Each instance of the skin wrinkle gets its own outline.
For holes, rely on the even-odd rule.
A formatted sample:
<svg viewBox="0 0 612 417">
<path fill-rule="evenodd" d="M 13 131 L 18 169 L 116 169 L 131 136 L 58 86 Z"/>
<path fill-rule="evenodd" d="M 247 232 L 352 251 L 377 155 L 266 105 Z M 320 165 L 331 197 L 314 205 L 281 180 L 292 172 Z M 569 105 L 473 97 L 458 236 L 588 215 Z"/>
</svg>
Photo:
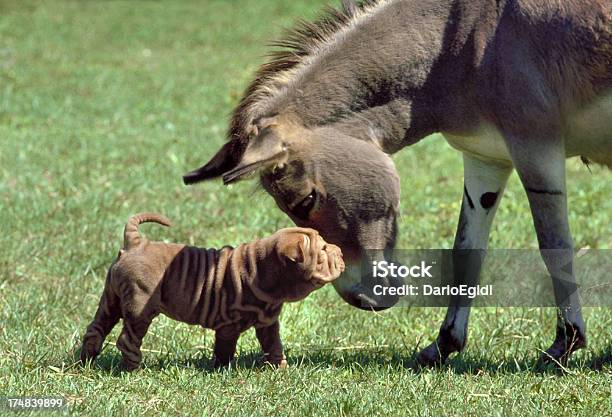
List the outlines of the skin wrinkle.
<svg viewBox="0 0 612 417">
<path fill-rule="evenodd" d="M 240 245 L 236 248 L 202 249 L 183 245 L 152 242 L 140 237 L 137 230 L 140 222 L 170 223 L 164 217 L 148 213 L 132 217 L 126 226 L 124 249 L 110 268 L 97 312 L 84 337 L 81 357 L 83 361 L 94 359 L 100 352 L 104 339 L 121 317 L 125 322 L 117 345 L 123 354 L 124 365 L 129 369 L 137 367 L 141 359 L 140 346 L 147 329 L 154 317 L 161 313 L 190 324 L 198 324 L 216 331 L 215 354 L 216 365 L 226 365 L 233 357 L 239 335 L 250 327 L 256 327 L 267 346 L 262 345 L 265 354 L 280 366 L 286 365 L 278 332 L 278 320 L 283 303 L 301 300 L 323 285 L 336 279 L 344 269 L 341 250 L 336 246 L 326 243 L 314 229 L 298 228 L 282 229 L 266 238 Z"/>
<path fill-rule="evenodd" d="M 231 256 L 231 251 L 224 247 L 219 256 L 215 259 L 216 263 L 211 263 L 210 265 L 212 279 L 206 285 L 207 308 L 202 311 L 203 318 L 199 323 L 206 323 L 206 327 L 211 328 L 214 323 L 213 321 L 215 316 L 214 312 L 216 304 L 216 300 L 218 299 L 218 283 L 225 275 L 225 268 L 227 264 L 227 259 Z M 211 308 L 214 313 L 209 313 L 209 308 Z M 211 266 L 216 264 L 217 267 Z M 205 320 L 207 316 L 209 320 Z"/>
<path fill-rule="evenodd" d="M 210 306 L 211 291 L 216 275 L 216 268 L 208 268 L 207 275 L 207 279 L 205 283 L 205 290 L 204 295 L 205 299 L 204 302 L 204 306 L 200 313 L 198 321 L 201 323 L 206 323 L 206 316 Z M 207 259 L 207 265 L 213 265 L 215 258 L 213 250 L 206 253 Z M 223 251 L 220 255 L 223 256 Z M 219 263 L 224 264 L 224 261 Z"/>
</svg>

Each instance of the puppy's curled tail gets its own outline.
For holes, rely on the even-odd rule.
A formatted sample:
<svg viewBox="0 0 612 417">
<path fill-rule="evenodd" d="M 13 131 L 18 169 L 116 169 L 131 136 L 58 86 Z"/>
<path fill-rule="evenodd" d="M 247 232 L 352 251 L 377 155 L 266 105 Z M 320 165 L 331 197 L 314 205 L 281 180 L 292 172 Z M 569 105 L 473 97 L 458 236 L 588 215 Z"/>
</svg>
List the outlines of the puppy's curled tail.
<svg viewBox="0 0 612 417">
<path fill-rule="evenodd" d="M 124 229 L 124 251 L 139 246 L 142 240 L 137 227 L 142 223 L 153 222 L 160 224 L 167 227 L 171 227 L 171 221 L 167 218 L 161 215 L 153 213 L 141 213 L 130 217 Z"/>
</svg>

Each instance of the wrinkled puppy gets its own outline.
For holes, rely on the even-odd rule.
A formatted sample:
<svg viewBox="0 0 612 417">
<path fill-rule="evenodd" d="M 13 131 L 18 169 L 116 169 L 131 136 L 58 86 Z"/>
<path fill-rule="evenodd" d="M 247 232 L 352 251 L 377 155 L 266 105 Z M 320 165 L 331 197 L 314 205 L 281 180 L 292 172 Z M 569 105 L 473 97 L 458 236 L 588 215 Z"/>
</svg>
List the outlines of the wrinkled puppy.
<svg viewBox="0 0 612 417">
<path fill-rule="evenodd" d="M 336 279 L 344 269 L 341 251 L 337 246 L 326 243 L 314 229 L 292 228 L 283 229 L 266 238 L 241 245 L 235 248 L 204 249 L 183 245 L 149 241 L 139 235 L 138 224 L 152 221 L 169 227 L 170 221 L 159 215 L 146 213 L 131 217 L 124 230 L 124 247 L 108 271 L 104 290 L 94 319 L 86 330 L 80 358 L 84 362 L 99 355 L 104 339 L 122 317 L 124 325 L 116 345 L 122 353 L 124 366 L 130 370 L 136 368 L 141 360 L 140 345 L 152 321 L 160 312 L 176 320 L 215 330 L 214 366 L 228 365 L 233 358 L 239 334 L 254 326 L 267 362 L 280 366 L 286 366 L 279 331 L 279 316 L 283 303 L 301 300 L 323 285 Z"/>
</svg>

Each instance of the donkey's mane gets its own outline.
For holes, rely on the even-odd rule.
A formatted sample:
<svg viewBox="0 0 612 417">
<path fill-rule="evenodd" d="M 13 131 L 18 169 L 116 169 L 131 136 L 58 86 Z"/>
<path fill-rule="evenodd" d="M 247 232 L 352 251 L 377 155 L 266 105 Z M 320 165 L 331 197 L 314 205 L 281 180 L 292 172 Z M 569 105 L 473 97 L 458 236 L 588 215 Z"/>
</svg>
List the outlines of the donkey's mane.
<svg viewBox="0 0 612 417">
<path fill-rule="evenodd" d="M 362 0 L 358 2 L 351 0 L 344 0 L 341 9 L 329 6 L 324 9 L 321 15 L 313 21 L 299 20 L 294 28 L 286 30 L 284 35 L 281 39 L 271 42 L 270 46 L 279 48 L 266 55 L 271 59 L 257 70 L 254 79 L 247 88 L 240 102 L 233 112 L 228 133 L 228 140 L 237 141 L 238 148 L 244 149 L 248 141 L 248 129 L 253 120 L 253 109 L 255 104 L 268 97 L 278 90 L 278 84 L 283 80 L 287 80 L 288 76 L 299 65 L 305 62 L 307 58 L 314 56 L 341 30 L 348 27 L 351 23 L 368 12 L 376 6 L 389 0 Z"/>
</svg>

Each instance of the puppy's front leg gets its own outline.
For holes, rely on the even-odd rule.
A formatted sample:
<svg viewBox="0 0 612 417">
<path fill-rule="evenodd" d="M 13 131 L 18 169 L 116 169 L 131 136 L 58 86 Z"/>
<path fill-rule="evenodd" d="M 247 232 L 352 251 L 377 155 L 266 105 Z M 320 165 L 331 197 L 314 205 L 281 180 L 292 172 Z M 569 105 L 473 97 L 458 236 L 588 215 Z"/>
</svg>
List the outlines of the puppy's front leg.
<svg viewBox="0 0 612 417">
<path fill-rule="evenodd" d="M 215 341 L 213 362 L 213 366 L 216 368 L 228 366 L 233 359 L 235 354 L 238 338 L 239 340 L 240 333 L 233 330 L 221 328 L 215 332 Z"/>
<path fill-rule="evenodd" d="M 284 354 L 280 336 L 280 326 L 278 320 L 272 324 L 272 325 L 256 329 L 256 335 L 262 348 L 264 355 L 264 361 L 281 368 L 287 368 L 287 362 Z"/>
</svg>

